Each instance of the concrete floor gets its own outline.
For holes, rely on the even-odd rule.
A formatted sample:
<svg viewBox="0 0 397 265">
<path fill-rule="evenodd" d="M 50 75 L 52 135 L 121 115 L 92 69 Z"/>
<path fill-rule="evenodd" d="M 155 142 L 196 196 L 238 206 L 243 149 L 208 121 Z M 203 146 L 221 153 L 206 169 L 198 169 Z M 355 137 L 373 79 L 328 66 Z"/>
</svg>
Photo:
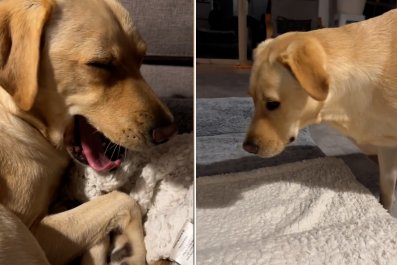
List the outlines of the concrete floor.
<svg viewBox="0 0 397 265">
<path fill-rule="evenodd" d="M 197 98 L 212 98 L 235 97 L 248 97 L 248 92 L 250 69 L 239 69 L 232 64 L 226 65 L 228 64 L 197 64 L 196 77 L 197 82 L 196 91 Z M 361 151 L 348 139 L 340 134 L 332 128 L 323 124 L 315 125 L 309 127 L 310 132 L 313 139 L 317 145 L 323 152 L 326 156 L 335 156 L 343 158 L 349 157 L 353 154 L 361 154 Z M 372 179 L 367 186 L 376 195 L 378 189 L 374 179 Z M 391 212 L 394 217 L 397 217 L 397 202 Z M 353 161 L 355 167 L 359 167 L 362 166 Z M 367 173 L 371 175 L 372 171 Z"/>
</svg>

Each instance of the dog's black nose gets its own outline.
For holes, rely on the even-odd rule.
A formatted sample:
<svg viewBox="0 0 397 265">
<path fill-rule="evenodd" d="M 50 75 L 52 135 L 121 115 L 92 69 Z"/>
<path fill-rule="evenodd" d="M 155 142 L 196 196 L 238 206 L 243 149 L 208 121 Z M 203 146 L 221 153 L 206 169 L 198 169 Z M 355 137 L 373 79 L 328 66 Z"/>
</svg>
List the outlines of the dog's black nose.
<svg viewBox="0 0 397 265">
<path fill-rule="evenodd" d="M 164 126 L 158 127 L 152 130 L 152 139 L 155 144 L 160 144 L 165 142 L 169 140 L 177 131 L 177 126 L 175 123 L 171 123 L 171 124 Z"/>
<path fill-rule="evenodd" d="M 257 146 L 256 144 L 249 141 L 245 141 L 243 145 L 243 149 L 248 152 L 253 154 L 257 154 L 259 150 L 258 144 Z"/>
</svg>

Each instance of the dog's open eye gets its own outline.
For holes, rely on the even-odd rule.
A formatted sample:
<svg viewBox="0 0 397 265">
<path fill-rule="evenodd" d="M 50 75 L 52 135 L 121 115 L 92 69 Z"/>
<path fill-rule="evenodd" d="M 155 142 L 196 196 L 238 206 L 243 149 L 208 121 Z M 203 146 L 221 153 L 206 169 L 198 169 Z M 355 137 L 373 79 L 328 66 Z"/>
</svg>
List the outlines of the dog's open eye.
<svg viewBox="0 0 397 265">
<path fill-rule="evenodd" d="M 93 61 L 95 62 L 89 62 L 85 65 L 98 69 L 101 69 L 109 71 L 113 70 L 114 66 L 115 65 L 111 62 L 97 62 Z"/>
<path fill-rule="evenodd" d="M 275 110 L 279 108 L 281 103 L 279 101 L 275 101 L 269 100 L 266 103 L 266 108 L 270 111 L 271 111 Z"/>
</svg>

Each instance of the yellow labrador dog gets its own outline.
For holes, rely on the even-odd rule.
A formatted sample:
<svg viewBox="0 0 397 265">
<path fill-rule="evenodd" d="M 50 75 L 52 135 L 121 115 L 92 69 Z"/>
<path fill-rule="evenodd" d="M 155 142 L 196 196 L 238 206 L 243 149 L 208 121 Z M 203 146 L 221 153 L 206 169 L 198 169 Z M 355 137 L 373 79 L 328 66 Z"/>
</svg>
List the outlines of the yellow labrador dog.
<svg viewBox="0 0 397 265">
<path fill-rule="evenodd" d="M 103 241 L 111 231 L 121 231 L 130 246 L 124 251 L 131 255 L 117 261 L 123 264 L 145 264 L 145 252 L 139 207 L 128 196 L 118 192 L 108 194 L 68 211 L 48 216 L 48 208 L 57 191 L 63 173 L 70 159 L 70 154 L 98 171 L 116 170 L 122 160 L 123 152 L 110 156 L 103 146 L 112 143 L 126 149 L 141 150 L 165 141 L 177 131 L 171 113 L 159 100 L 142 77 L 139 70 L 145 51 L 145 46 L 127 12 L 116 0 L 0 0 L 0 218 L 0 264 L 8 265 L 19 264 L 39 265 L 50 264 L 65 264 L 99 242 Z M 94 256 L 87 264 L 100 264 Z"/>
<path fill-rule="evenodd" d="M 255 111 L 243 147 L 246 151 L 265 157 L 273 156 L 281 152 L 287 144 L 295 139 L 300 128 L 313 123 L 327 122 L 354 140 L 357 144 L 372 147 L 378 153 L 380 168 L 380 178 L 381 202 L 386 209 L 390 209 L 395 199 L 394 192 L 397 174 L 397 11 L 391 11 L 381 16 L 365 21 L 338 28 L 317 30 L 303 33 L 288 33 L 260 44 L 255 53 L 255 60 L 251 76 L 249 92 L 254 101 Z"/>
</svg>

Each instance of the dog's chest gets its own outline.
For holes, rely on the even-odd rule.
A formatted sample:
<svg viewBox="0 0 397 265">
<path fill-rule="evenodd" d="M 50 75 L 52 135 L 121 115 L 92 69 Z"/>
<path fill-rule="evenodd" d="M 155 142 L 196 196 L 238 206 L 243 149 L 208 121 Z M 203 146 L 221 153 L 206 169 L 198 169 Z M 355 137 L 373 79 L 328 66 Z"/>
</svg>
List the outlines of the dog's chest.
<svg viewBox="0 0 397 265">
<path fill-rule="evenodd" d="M 54 161 L 53 159 L 52 164 L 58 166 L 49 169 L 47 165 L 41 164 L 26 164 L 26 166 L 31 167 L 32 171 L 25 171 L 26 175 L 13 175 L 1 176 L 0 178 L 4 178 L 7 187 L 4 193 L 5 196 L 0 196 L 1 203 L 14 212 L 29 227 L 40 218 L 47 214 L 48 208 L 59 186 L 61 177 L 65 167 L 65 164 L 60 161 Z"/>
</svg>

